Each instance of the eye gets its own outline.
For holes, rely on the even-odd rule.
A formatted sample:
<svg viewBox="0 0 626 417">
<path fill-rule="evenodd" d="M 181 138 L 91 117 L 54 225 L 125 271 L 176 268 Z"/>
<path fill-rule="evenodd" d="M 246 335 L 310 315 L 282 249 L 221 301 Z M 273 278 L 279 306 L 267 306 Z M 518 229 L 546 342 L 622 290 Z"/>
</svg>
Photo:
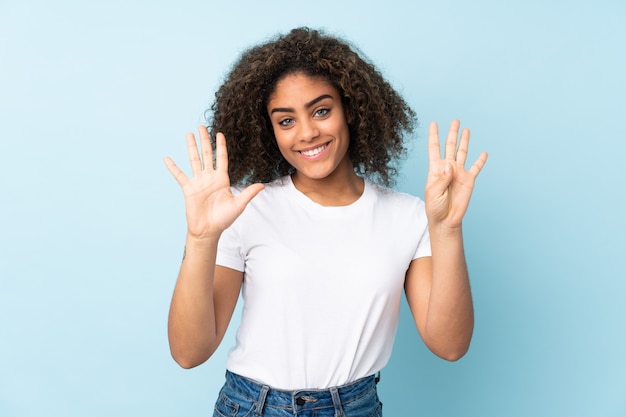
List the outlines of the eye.
<svg viewBox="0 0 626 417">
<path fill-rule="evenodd" d="M 330 109 L 326 108 L 321 108 L 317 110 L 316 109 L 315 116 L 320 117 L 326 116 L 330 111 Z"/>
<path fill-rule="evenodd" d="M 277 123 L 281 126 L 285 126 L 284 127 L 291 125 L 293 123 L 293 119 L 289 118 L 285 118 L 281 120 Z"/>
</svg>

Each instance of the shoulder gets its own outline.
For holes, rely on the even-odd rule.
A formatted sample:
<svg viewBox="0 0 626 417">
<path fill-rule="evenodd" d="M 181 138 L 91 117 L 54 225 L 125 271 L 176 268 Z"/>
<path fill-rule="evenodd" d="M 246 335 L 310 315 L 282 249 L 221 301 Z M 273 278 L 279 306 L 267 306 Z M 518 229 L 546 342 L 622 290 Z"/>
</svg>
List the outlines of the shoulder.
<svg viewBox="0 0 626 417">
<path fill-rule="evenodd" d="M 384 204 L 392 205 L 397 205 L 401 207 L 416 207 L 424 205 L 422 198 L 410 194 L 397 191 L 368 181 L 368 186 L 376 196 L 376 200 Z"/>
<path fill-rule="evenodd" d="M 368 183 L 369 186 L 375 196 L 375 208 L 376 216 L 384 218 L 393 224 L 399 223 L 411 228 L 416 227 L 421 229 L 427 225 L 427 219 L 425 211 L 425 204 L 421 198 L 410 194 L 401 192 L 372 183 Z"/>
</svg>

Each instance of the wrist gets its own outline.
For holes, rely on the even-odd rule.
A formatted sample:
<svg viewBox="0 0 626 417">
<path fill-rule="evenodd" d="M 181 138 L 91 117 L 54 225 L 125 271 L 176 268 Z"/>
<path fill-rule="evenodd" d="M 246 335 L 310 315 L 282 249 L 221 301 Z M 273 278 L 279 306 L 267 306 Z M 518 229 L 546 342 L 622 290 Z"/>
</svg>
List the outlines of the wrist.
<svg viewBox="0 0 626 417">
<path fill-rule="evenodd" d="M 461 238 L 462 240 L 462 225 L 461 223 L 454 225 L 449 225 L 442 222 L 436 223 L 429 223 L 429 232 L 431 239 L 436 238 L 450 239 Z"/>
<path fill-rule="evenodd" d="M 200 236 L 192 234 L 188 232 L 186 238 L 185 242 L 185 246 L 189 249 L 197 249 L 204 250 L 211 247 L 216 247 L 219 240 L 221 234 L 218 233 L 204 236 Z"/>
</svg>

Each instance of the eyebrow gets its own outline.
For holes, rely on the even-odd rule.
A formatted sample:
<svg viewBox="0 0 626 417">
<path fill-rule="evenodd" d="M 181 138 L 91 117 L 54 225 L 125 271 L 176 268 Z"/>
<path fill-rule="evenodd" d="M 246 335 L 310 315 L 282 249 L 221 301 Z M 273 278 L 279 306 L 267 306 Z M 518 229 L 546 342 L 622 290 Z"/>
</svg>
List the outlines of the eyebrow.
<svg viewBox="0 0 626 417">
<path fill-rule="evenodd" d="M 309 108 L 313 106 L 320 101 L 327 98 L 333 98 L 332 96 L 328 94 L 324 94 L 316 98 L 305 104 L 305 108 Z M 276 112 L 292 112 L 296 111 L 292 108 L 274 108 L 270 111 L 270 115 Z"/>
</svg>

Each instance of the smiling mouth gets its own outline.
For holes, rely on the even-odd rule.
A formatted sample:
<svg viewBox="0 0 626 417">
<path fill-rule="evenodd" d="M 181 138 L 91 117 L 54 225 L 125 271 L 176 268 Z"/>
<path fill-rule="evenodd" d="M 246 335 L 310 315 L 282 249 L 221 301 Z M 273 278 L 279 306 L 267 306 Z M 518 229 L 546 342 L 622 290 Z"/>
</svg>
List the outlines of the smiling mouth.
<svg viewBox="0 0 626 417">
<path fill-rule="evenodd" d="M 310 157 L 314 157 L 318 155 L 323 152 L 328 145 L 328 142 L 313 149 L 312 149 L 301 151 L 297 151 L 300 153 L 305 156 Z"/>
</svg>

